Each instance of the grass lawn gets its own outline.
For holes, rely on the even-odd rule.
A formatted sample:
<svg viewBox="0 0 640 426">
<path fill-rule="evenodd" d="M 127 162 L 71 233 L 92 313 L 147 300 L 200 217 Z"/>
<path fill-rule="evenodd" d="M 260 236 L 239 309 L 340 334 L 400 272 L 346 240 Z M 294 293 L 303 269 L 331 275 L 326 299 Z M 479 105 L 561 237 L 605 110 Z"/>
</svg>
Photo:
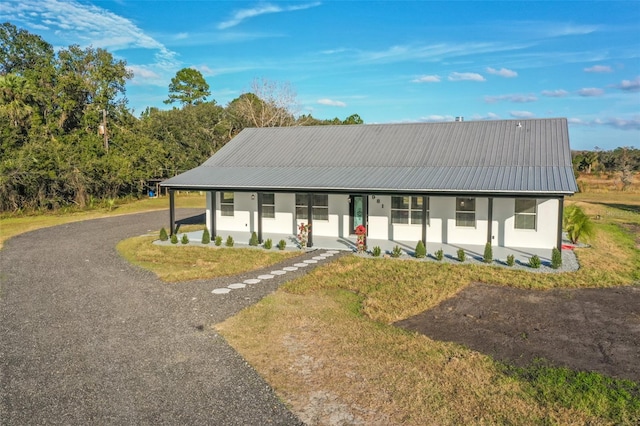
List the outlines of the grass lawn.
<svg viewBox="0 0 640 426">
<path fill-rule="evenodd" d="M 283 286 L 276 292 L 215 328 L 258 370 L 302 419 L 312 424 L 328 424 L 331 417 L 358 418 L 366 424 L 583 424 L 636 424 L 640 419 L 640 387 L 636 383 L 609 379 L 596 373 L 577 373 L 564 369 L 538 366 L 516 371 L 498 363 L 489 357 L 455 344 L 437 341 L 399 329 L 390 323 L 419 313 L 454 295 L 473 281 L 541 290 L 557 287 L 599 287 L 640 284 L 640 252 L 636 247 L 638 235 L 631 232 L 640 224 L 640 196 L 604 197 L 598 194 L 592 198 L 582 195 L 568 201 L 579 203 L 591 214 L 605 213 L 596 222 L 597 235 L 591 242 L 592 248 L 576 250 L 582 266 L 579 271 L 560 274 L 538 274 L 481 265 L 462 265 L 345 257 Z"/>
</svg>

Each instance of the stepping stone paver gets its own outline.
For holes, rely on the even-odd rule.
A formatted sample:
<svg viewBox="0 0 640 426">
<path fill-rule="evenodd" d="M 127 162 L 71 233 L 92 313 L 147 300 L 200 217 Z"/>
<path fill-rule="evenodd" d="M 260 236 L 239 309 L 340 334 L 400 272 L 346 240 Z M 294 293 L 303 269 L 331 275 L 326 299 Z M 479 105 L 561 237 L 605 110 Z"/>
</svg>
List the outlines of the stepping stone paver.
<svg viewBox="0 0 640 426">
<path fill-rule="evenodd" d="M 287 271 L 283 270 L 277 270 L 269 272 L 273 275 L 281 275 L 286 274 Z"/>
<path fill-rule="evenodd" d="M 294 266 L 288 266 L 283 268 L 281 268 L 285 271 L 294 271 L 298 270 L 298 267 Z M 306 267 L 306 264 L 305 265 Z"/>
<path fill-rule="evenodd" d="M 258 278 L 259 279 L 263 280 L 270 279 L 274 278 L 274 275 L 269 274 L 265 274 L 263 275 L 259 275 Z"/>
<path fill-rule="evenodd" d="M 321 255 L 317 256 L 312 257 L 313 260 L 324 260 L 326 259 L 325 256 Z"/>
<path fill-rule="evenodd" d="M 212 291 L 213 294 L 226 294 L 230 292 L 232 290 L 228 288 L 217 288 Z"/>
<path fill-rule="evenodd" d="M 258 279 L 248 279 L 243 282 L 246 284 L 256 284 L 260 282 L 262 280 Z"/>
<path fill-rule="evenodd" d="M 294 266 L 299 267 L 305 267 L 309 265 L 306 263 L 295 263 Z"/>
<path fill-rule="evenodd" d="M 245 288 L 246 286 L 246 284 L 242 283 L 233 283 L 235 284 L 231 284 L 227 287 L 230 289 L 238 289 Z"/>
<path fill-rule="evenodd" d="M 309 259 L 302 261 L 307 264 L 313 264 L 318 263 L 318 260 L 312 259 Z"/>
</svg>

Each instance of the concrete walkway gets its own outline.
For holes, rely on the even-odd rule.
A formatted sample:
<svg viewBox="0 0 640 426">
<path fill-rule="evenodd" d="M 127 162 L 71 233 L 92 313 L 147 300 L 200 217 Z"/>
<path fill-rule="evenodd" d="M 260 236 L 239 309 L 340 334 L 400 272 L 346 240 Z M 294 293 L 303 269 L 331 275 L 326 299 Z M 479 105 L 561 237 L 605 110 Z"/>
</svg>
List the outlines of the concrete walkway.
<svg viewBox="0 0 640 426">
<path fill-rule="evenodd" d="M 298 258 L 241 276 L 176 284 L 162 283 L 151 273 L 130 265 L 116 254 L 115 245 L 122 239 L 158 229 L 166 223 L 167 211 L 163 211 L 73 223 L 26 233 L 7 241 L 0 258 L 0 425 L 35 424 L 127 424 L 295 425 L 301 422 L 283 406 L 265 381 L 210 327 L 257 301 L 286 281 L 301 275 L 318 264 L 340 255 L 325 251 L 309 252 Z M 187 218 L 199 214 L 200 210 L 178 210 L 178 217 Z"/>
</svg>

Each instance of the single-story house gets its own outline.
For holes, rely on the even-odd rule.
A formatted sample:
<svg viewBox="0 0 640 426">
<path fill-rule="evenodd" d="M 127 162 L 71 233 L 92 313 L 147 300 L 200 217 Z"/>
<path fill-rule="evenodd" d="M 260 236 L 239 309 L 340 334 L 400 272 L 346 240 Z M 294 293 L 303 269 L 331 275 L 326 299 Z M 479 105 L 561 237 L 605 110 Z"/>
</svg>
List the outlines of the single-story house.
<svg viewBox="0 0 640 426">
<path fill-rule="evenodd" d="M 169 189 L 171 230 L 175 230 L 173 193 L 177 190 L 205 191 L 207 195 L 206 222 L 211 235 L 222 235 L 226 231 L 256 232 L 261 241 L 263 233 L 296 235 L 300 223 L 311 224 L 310 247 L 314 236 L 350 238 L 358 225 L 364 225 L 369 239 L 434 243 L 491 245 L 503 247 L 549 249 L 561 246 L 564 197 L 577 192 L 572 165 L 566 118 L 537 119 L 327 126 L 264 128 L 246 128 L 200 166 L 162 182 L 161 186 Z"/>
</svg>

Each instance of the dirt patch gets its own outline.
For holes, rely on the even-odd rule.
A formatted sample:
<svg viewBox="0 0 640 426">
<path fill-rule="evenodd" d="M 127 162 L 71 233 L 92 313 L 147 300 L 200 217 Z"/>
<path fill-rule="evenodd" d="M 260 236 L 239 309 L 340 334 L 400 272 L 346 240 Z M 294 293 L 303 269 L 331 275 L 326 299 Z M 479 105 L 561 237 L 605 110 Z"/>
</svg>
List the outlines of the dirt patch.
<svg viewBox="0 0 640 426">
<path fill-rule="evenodd" d="M 545 291 L 527 290 L 481 284 L 472 284 L 456 296 L 425 312 L 397 323 L 400 327 L 422 333 L 433 339 L 456 342 L 505 362 L 525 367 L 536 358 L 544 358 L 556 365 L 582 371 L 595 371 L 614 377 L 640 381 L 640 287 L 620 287 L 604 289 L 557 289 Z"/>
</svg>

